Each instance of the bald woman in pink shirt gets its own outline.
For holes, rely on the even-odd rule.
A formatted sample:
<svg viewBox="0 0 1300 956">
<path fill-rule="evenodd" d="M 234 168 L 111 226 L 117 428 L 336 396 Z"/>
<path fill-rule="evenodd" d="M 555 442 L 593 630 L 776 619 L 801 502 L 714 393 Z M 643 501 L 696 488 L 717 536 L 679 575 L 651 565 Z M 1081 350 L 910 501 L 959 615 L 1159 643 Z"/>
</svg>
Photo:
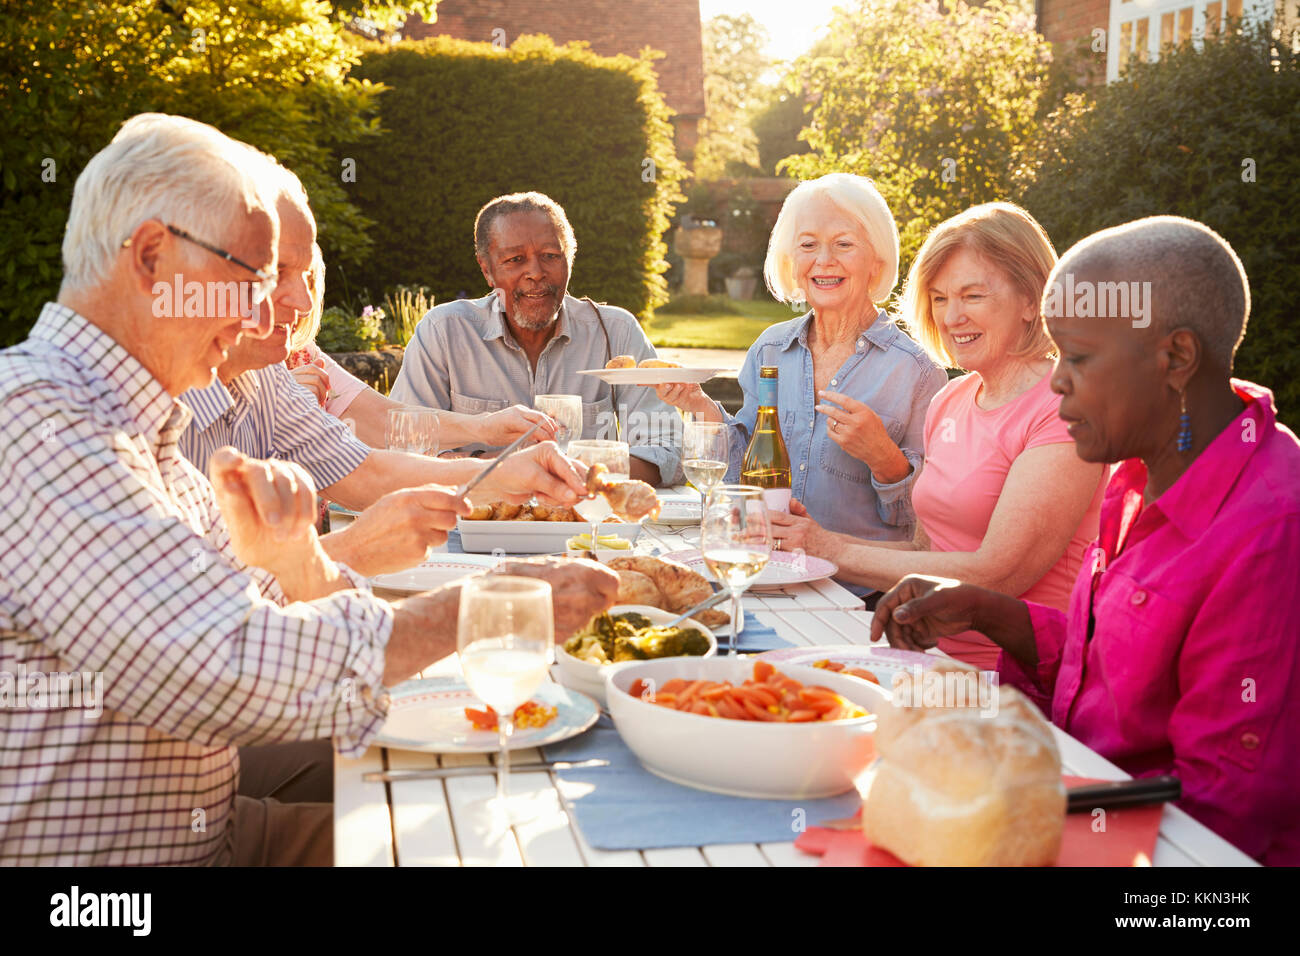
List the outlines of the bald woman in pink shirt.
<svg viewBox="0 0 1300 956">
<path fill-rule="evenodd" d="M 1276 420 L 1270 391 L 1230 376 L 1249 311 L 1249 290 L 1243 267 L 1227 242 L 1199 222 L 1156 216 L 1097 233 L 1072 248 L 1057 265 L 1043 300 L 1048 327 L 1061 352 L 1050 380 L 1080 457 L 1091 462 L 1120 462 L 1106 489 L 1092 559 L 1078 576 L 1066 613 L 951 579 L 908 576 L 879 601 L 871 633 L 900 648 L 929 649 L 944 635 L 974 629 L 1001 647 L 1001 678 L 1031 692 L 1058 726 L 1135 776 L 1172 773 L 1183 781 L 1181 807 L 1263 864 L 1300 865 L 1300 635 L 1300 441 Z"/>
</svg>

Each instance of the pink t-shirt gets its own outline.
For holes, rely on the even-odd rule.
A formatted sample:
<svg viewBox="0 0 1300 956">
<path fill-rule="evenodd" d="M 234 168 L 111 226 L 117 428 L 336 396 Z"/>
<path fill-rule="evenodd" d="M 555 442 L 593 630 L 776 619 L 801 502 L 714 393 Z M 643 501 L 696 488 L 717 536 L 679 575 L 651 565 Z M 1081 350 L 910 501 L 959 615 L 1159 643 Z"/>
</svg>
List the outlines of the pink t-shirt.
<svg viewBox="0 0 1300 956">
<path fill-rule="evenodd" d="M 981 409 L 975 402 L 982 378 L 972 372 L 948 383 L 933 399 L 927 412 L 924 438 L 925 462 L 912 490 L 913 507 L 935 551 L 974 552 L 980 548 L 1013 462 L 1027 449 L 1049 444 L 1073 443 L 1058 413 L 1060 397 L 1050 390 L 1050 373 L 1013 401 L 993 409 Z M 1099 511 L 1106 478 L 1103 474 L 1088 509 L 1060 559 L 1021 598 L 1064 611 L 1089 543 L 1096 537 Z M 941 640 L 940 646 L 947 654 L 985 669 L 996 668 L 999 650 L 993 642 L 972 631 Z"/>
</svg>

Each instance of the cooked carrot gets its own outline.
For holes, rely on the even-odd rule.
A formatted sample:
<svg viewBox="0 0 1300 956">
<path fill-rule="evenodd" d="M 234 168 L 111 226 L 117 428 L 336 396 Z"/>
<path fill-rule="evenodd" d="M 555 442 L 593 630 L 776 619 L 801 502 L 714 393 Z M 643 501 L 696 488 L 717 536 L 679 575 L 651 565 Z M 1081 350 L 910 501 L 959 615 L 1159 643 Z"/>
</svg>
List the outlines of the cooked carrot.
<svg viewBox="0 0 1300 956">
<path fill-rule="evenodd" d="M 757 681 L 763 681 L 776 672 L 772 664 L 765 661 L 760 660 L 755 662 L 753 675 L 753 679 Z"/>
<path fill-rule="evenodd" d="M 789 722 L 807 722 L 817 720 L 820 716 L 816 711 L 809 709 L 803 709 L 790 712 L 786 719 Z"/>
</svg>

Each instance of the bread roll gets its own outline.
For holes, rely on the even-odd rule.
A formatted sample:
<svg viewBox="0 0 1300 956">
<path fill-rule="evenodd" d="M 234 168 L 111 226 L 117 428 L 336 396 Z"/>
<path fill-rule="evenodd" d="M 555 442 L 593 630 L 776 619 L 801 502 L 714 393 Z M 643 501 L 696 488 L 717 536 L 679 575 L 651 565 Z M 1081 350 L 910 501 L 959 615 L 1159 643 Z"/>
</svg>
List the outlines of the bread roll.
<svg viewBox="0 0 1300 956">
<path fill-rule="evenodd" d="M 637 367 L 642 369 L 661 368 L 681 368 L 679 364 L 655 358 L 648 358 L 639 362 Z"/>
<path fill-rule="evenodd" d="M 1058 857 L 1067 804 L 1060 760 L 1051 728 L 1034 706 L 1015 688 L 985 685 L 989 706 L 982 712 L 978 697 L 978 671 L 948 661 L 921 677 L 923 682 L 942 681 L 948 693 L 940 696 L 932 682 L 914 692 L 911 673 L 902 675 L 894 690 L 896 705 L 880 710 L 875 743 L 880 758 L 862 811 L 865 837 L 909 864 L 932 866 L 1040 866 L 1053 864 Z M 916 701 L 953 703 L 956 681 L 966 681 L 965 696 L 970 706 L 908 706 Z"/>
<path fill-rule="evenodd" d="M 615 604 L 631 604 L 655 607 L 660 607 L 662 595 L 651 579 L 639 572 L 630 570 L 618 570 L 618 574 L 620 581 L 619 589 L 615 600 Z"/>
<path fill-rule="evenodd" d="M 620 355 L 612 358 L 606 363 L 605 369 L 619 369 L 632 368 L 636 367 L 636 360 L 634 356 L 630 355 Z"/>
</svg>

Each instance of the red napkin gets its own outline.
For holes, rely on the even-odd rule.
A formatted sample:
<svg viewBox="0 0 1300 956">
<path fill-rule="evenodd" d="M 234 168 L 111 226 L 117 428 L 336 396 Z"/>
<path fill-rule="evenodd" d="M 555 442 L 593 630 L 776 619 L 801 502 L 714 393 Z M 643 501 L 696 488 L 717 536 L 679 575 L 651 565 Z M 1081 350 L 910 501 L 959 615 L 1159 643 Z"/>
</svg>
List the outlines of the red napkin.
<svg viewBox="0 0 1300 956">
<path fill-rule="evenodd" d="M 1106 810 L 1105 831 L 1094 831 L 1094 816 L 1088 813 L 1067 814 L 1057 866 L 1090 867 L 1151 865 L 1164 805 Z M 892 854 L 869 843 L 861 830 L 844 831 L 812 826 L 795 841 L 796 847 L 802 851 L 823 857 L 819 866 L 894 867 L 907 865 Z M 1063 776 L 1067 787 L 1099 782 L 1091 779 Z"/>
</svg>

